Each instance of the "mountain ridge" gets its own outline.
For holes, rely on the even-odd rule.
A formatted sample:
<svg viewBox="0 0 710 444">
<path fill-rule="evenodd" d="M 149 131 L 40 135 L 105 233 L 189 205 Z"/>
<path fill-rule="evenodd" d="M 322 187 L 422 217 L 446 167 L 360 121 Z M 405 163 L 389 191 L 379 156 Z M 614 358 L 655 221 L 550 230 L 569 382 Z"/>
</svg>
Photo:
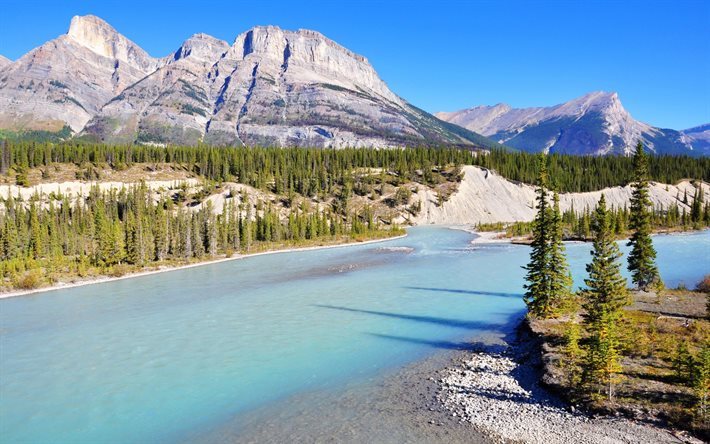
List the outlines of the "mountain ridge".
<svg viewBox="0 0 710 444">
<path fill-rule="evenodd" d="M 595 91 L 560 104 L 546 107 L 515 108 L 503 103 L 490 106 L 483 105 L 458 111 L 436 113 L 437 117 L 483 135 L 511 147 L 534 152 L 602 155 L 613 154 L 630 155 L 639 139 L 651 151 L 657 154 L 709 155 L 710 151 L 698 135 L 694 136 L 683 131 L 658 128 L 636 120 L 630 114 L 623 106 L 616 92 Z"/>
<path fill-rule="evenodd" d="M 232 44 L 205 34 L 195 34 L 184 41 L 176 51 L 162 58 L 154 58 L 97 16 L 77 16 L 72 19 L 68 32 L 27 53 L 17 61 L 0 68 L 0 128 L 13 131 L 34 130 L 57 131 L 68 126 L 78 136 L 89 140 L 111 143 L 126 143 L 307 146 L 339 147 L 348 146 L 385 147 L 427 145 L 456 145 L 479 148 L 499 146 L 481 135 L 454 127 L 413 106 L 390 90 L 364 56 L 358 55 L 316 31 L 305 30 L 289 31 L 273 26 L 257 26 L 238 35 Z"/>
</svg>

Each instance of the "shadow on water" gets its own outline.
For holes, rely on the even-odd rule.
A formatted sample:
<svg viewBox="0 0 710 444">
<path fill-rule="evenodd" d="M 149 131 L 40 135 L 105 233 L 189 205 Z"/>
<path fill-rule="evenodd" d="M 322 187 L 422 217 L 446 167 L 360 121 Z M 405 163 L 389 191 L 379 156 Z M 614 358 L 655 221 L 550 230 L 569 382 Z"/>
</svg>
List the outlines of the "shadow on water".
<svg viewBox="0 0 710 444">
<path fill-rule="evenodd" d="M 433 348 L 446 350 L 461 351 L 471 350 L 473 346 L 472 342 L 468 341 L 462 341 L 458 342 L 441 340 L 429 340 L 417 338 L 384 334 L 372 333 L 367 333 L 368 335 L 387 340 L 427 346 Z"/>
<path fill-rule="evenodd" d="M 478 295 L 485 296 L 491 296 L 506 297 L 522 299 L 524 295 L 513 293 L 492 292 L 486 291 L 467 290 L 455 289 L 439 288 L 427 287 L 422 287 L 406 286 L 402 288 L 413 290 L 417 290 L 438 292 L 442 292 L 462 294 Z"/>
<path fill-rule="evenodd" d="M 434 324 L 449 327 L 477 330 L 490 329 L 498 327 L 498 324 L 491 324 L 486 322 L 455 319 L 426 316 L 377 311 L 329 305 L 315 304 L 314 306 L 328 309 L 379 316 L 398 319 Z"/>
<path fill-rule="evenodd" d="M 456 351 L 477 351 L 501 352 L 510 344 L 514 343 L 517 335 L 516 327 L 524 316 L 525 310 L 513 312 L 502 322 L 493 323 L 491 322 L 473 321 L 466 323 L 472 330 L 472 338 L 461 341 L 453 341 L 421 338 L 368 332 L 368 335 L 385 340 L 420 345 L 443 350 Z M 454 321 L 456 327 L 462 326 L 458 321 Z M 442 319 L 448 323 L 442 325 L 451 325 L 447 319 Z M 410 318 L 407 314 L 404 319 Z"/>
</svg>

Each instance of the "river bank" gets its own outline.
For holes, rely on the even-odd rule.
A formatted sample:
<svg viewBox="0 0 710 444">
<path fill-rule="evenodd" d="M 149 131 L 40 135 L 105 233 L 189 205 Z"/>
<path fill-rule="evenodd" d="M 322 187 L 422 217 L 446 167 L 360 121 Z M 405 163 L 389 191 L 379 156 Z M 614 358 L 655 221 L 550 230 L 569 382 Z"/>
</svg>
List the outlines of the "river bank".
<svg viewBox="0 0 710 444">
<path fill-rule="evenodd" d="M 361 241 L 355 241 L 333 244 L 271 250 L 248 254 L 236 254 L 230 257 L 226 257 L 183 265 L 169 266 L 161 266 L 157 268 L 141 271 L 126 274 L 122 276 L 102 276 L 68 282 L 58 282 L 49 286 L 23 290 L 15 290 L 4 292 L 0 292 L 0 299 L 8 298 L 72 288 L 133 278 L 186 269 L 210 265 L 253 257 L 275 254 L 319 250 L 377 243 L 404 238 L 407 234 L 397 236 Z"/>
<path fill-rule="evenodd" d="M 432 377 L 438 384 L 437 401 L 455 418 L 490 437 L 493 442 L 518 442 L 551 444 L 572 442 L 581 443 L 619 442 L 630 443 L 702 443 L 685 432 L 667 429 L 656 425 L 619 416 L 591 415 L 581 411 L 563 401 L 541 385 L 543 370 L 541 342 L 529 329 L 525 321 L 521 321 L 515 334 L 507 336 L 505 344 L 492 345 L 476 344 L 470 351 L 464 352 Z"/>
</svg>

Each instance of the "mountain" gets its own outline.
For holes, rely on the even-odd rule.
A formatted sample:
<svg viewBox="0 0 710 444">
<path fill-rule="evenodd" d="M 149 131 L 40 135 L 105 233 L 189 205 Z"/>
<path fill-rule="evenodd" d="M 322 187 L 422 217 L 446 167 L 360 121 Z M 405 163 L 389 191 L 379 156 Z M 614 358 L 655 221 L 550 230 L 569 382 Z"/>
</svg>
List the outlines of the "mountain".
<svg viewBox="0 0 710 444">
<path fill-rule="evenodd" d="M 648 149 L 658 154 L 710 155 L 707 147 L 695 142 L 693 136 L 675 130 L 657 128 L 635 120 L 623 107 L 617 93 L 593 92 L 565 103 L 553 106 L 516 109 L 504 104 L 481 106 L 454 112 L 442 112 L 435 115 L 441 119 L 461 126 L 512 147 L 527 151 L 572 154 L 590 154 L 594 155 L 621 154 L 627 155 L 632 152 L 638 140 L 642 140 Z"/>
<path fill-rule="evenodd" d="M 5 57 L 1 55 L 0 56 L 0 70 L 12 63 L 12 61 Z"/>
<path fill-rule="evenodd" d="M 706 154 L 710 154 L 710 124 L 705 124 L 682 131 L 683 136 L 686 138 L 686 142 L 692 146 L 697 150 Z"/>
<path fill-rule="evenodd" d="M 0 129 L 57 131 L 67 124 L 80 138 L 115 143 L 128 143 L 241 145 L 316 146 L 330 147 L 359 146 L 374 147 L 432 145 L 456 145 L 487 148 L 498 145 L 483 136 L 440 120 L 408 103 L 390 90 L 365 58 L 350 51 L 317 32 L 308 30 L 288 31 L 272 26 L 256 27 L 238 36 L 232 44 L 204 34 L 193 35 L 168 57 L 153 58 L 102 20 L 93 16 L 73 17 L 68 33 L 33 50 L 12 64 L 0 69 Z"/>
<path fill-rule="evenodd" d="M 15 130 L 35 130 L 56 131 L 67 125 L 77 132 L 112 98 L 128 86 L 157 69 L 161 61 L 152 58 L 138 46 L 121 35 L 104 21 L 92 16 L 73 17 L 68 33 L 48 42 L 26 54 L 0 71 L 0 128 Z"/>
</svg>

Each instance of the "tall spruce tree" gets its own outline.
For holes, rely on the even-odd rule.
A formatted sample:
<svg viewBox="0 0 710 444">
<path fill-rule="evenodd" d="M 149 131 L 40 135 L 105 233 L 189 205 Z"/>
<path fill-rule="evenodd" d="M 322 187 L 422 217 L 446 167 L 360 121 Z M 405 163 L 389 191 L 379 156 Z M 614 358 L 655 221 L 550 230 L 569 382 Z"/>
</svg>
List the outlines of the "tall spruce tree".
<svg viewBox="0 0 710 444">
<path fill-rule="evenodd" d="M 620 272 L 621 265 L 619 261 L 622 255 L 614 239 L 611 227 L 611 214 L 607 211 L 605 198 L 603 194 L 594 213 L 593 224 L 594 239 L 592 253 L 592 262 L 585 267 L 590 276 L 585 281 L 587 288 L 582 291 L 585 327 L 589 333 L 589 339 L 586 344 L 586 361 L 584 365 L 583 378 L 585 382 L 592 384 L 598 382 L 607 389 L 607 395 L 611 399 L 613 395 L 613 387 L 621 370 L 620 359 L 620 339 L 617 326 L 622 315 L 622 308 L 629 303 L 627 284 Z"/>
<path fill-rule="evenodd" d="M 632 185 L 633 189 L 631 201 L 631 214 L 629 226 L 633 232 L 627 245 L 632 247 L 628 257 L 628 268 L 632 275 L 632 281 L 639 289 L 646 290 L 652 286 L 663 286 L 655 263 L 656 257 L 656 252 L 653 246 L 651 236 L 651 224 L 652 220 L 651 204 L 648 187 L 648 163 L 647 156 L 644 151 L 643 144 L 638 142 L 633 160 L 634 178 Z"/>
<path fill-rule="evenodd" d="M 559 203 L 559 196 L 557 192 L 553 193 L 553 205 L 551 210 L 550 225 L 549 261 L 550 289 L 553 305 L 553 310 L 558 308 L 569 300 L 572 290 L 572 277 L 566 257 L 565 247 L 563 241 L 563 223 Z"/>
<path fill-rule="evenodd" d="M 527 270 L 524 299 L 530 314 L 535 317 L 547 318 L 554 315 L 559 306 L 560 292 L 569 292 L 569 283 L 556 272 L 554 262 L 564 258 L 564 252 L 561 242 L 561 225 L 560 218 L 549 205 L 548 177 L 547 172 L 546 157 L 542 154 L 539 158 L 539 173 L 536 194 L 537 213 L 533 222 L 530 261 L 527 266 L 522 267 Z M 566 261 L 562 261 L 563 268 L 562 275 L 566 274 Z M 559 242 L 555 241 L 559 234 Z"/>
</svg>

